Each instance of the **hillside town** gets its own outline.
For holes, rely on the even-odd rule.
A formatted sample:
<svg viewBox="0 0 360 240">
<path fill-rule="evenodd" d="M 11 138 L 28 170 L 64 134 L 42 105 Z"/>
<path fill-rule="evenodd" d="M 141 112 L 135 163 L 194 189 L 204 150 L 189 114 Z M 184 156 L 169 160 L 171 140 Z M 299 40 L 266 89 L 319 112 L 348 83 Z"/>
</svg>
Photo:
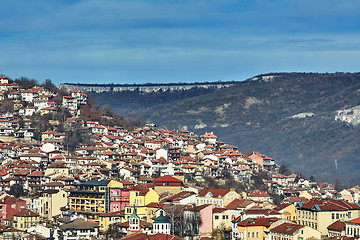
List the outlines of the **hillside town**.
<svg viewBox="0 0 360 240">
<path fill-rule="evenodd" d="M 221 141 L 213 132 L 206 132 L 201 136 L 185 130 L 171 130 L 158 128 L 153 124 L 148 123 L 134 129 L 128 129 L 123 126 L 101 124 L 98 119 L 84 120 L 82 117 L 89 100 L 87 94 L 79 90 L 74 89 L 60 96 L 58 92 L 43 86 L 33 86 L 25 88 L 3 76 L 0 80 L 0 99 L 2 103 L 0 113 L 0 239 L 57 239 L 64 240 L 87 239 L 171 239 L 175 240 L 188 239 L 266 239 L 270 240 L 311 239 L 358 239 L 360 235 L 360 186 L 344 189 L 340 186 L 304 178 L 300 175 L 289 171 L 266 154 L 255 151 L 240 152 L 238 147 Z"/>
</svg>

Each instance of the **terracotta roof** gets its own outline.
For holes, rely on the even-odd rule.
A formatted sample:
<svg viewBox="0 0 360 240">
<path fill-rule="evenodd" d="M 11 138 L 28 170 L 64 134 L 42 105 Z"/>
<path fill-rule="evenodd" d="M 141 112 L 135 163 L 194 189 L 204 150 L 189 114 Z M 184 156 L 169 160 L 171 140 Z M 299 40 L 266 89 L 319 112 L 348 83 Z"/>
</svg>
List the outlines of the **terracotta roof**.
<svg viewBox="0 0 360 240">
<path fill-rule="evenodd" d="M 252 208 L 250 209 L 245 210 L 245 213 L 248 215 L 280 215 L 282 214 L 277 211 L 270 209 L 262 209 Z"/>
<path fill-rule="evenodd" d="M 251 204 L 254 203 L 252 200 L 242 199 L 235 199 L 227 205 L 226 208 L 230 209 L 234 209 L 245 208 Z"/>
<path fill-rule="evenodd" d="M 125 217 L 124 213 L 121 211 L 116 211 L 118 212 L 113 212 L 103 213 L 98 216 L 102 217 Z"/>
<path fill-rule="evenodd" d="M 230 190 L 229 189 L 215 188 L 205 188 L 201 190 L 198 195 L 200 196 L 204 196 L 210 192 L 211 193 L 213 197 L 217 197 L 221 196 L 222 197 L 226 195 Z"/>
<path fill-rule="evenodd" d="M 338 231 L 342 231 L 345 230 L 345 222 L 339 220 L 337 221 L 336 221 L 328 226 L 327 229 L 332 230 Z"/>
<path fill-rule="evenodd" d="M 359 209 L 360 211 L 360 206 L 356 204 L 347 202 L 348 201 L 342 200 L 335 200 L 331 198 L 326 198 L 328 199 L 312 199 L 305 202 L 298 206 L 302 209 L 310 209 L 318 211 L 335 211 L 346 210 Z"/>
<path fill-rule="evenodd" d="M 167 175 L 154 179 L 154 182 L 182 182 L 181 180 L 174 177 L 170 175 Z"/>
<path fill-rule="evenodd" d="M 212 133 L 207 133 L 203 135 L 200 136 L 203 138 L 217 138 L 217 136 L 216 136 Z"/>
<path fill-rule="evenodd" d="M 245 220 L 239 223 L 238 222 L 238 226 L 242 226 L 246 227 L 251 226 L 263 226 L 269 228 L 272 223 L 278 221 L 276 220 L 280 220 L 277 218 L 249 218 Z"/>
<path fill-rule="evenodd" d="M 28 209 L 23 209 L 18 212 L 14 214 L 14 216 L 21 217 L 36 217 L 40 216 L 36 213 Z"/>
<path fill-rule="evenodd" d="M 195 195 L 195 193 L 193 192 L 187 191 L 184 191 L 180 192 L 161 201 L 165 202 L 174 201 L 179 201 L 188 197 Z"/>
<path fill-rule="evenodd" d="M 346 221 L 346 223 L 353 223 L 360 224 L 360 218 L 356 218 L 351 220 Z"/>
<path fill-rule="evenodd" d="M 134 233 L 134 234 L 126 236 L 123 238 L 121 239 L 128 240 L 182 240 L 184 239 L 177 236 L 166 234 L 159 233 L 151 235 L 150 235 L 143 233 Z"/>
<path fill-rule="evenodd" d="M 278 211 L 282 210 L 287 207 L 293 204 L 288 203 L 285 203 L 278 205 L 274 210 Z"/>
<path fill-rule="evenodd" d="M 300 229 L 304 227 L 303 225 L 300 225 L 292 223 L 284 223 L 271 229 L 271 232 L 283 233 L 285 234 L 292 235 L 298 231 Z"/>
<path fill-rule="evenodd" d="M 42 171 L 34 171 L 26 176 L 31 177 L 40 177 L 44 176 L 44 172 Z"/>
</svg>

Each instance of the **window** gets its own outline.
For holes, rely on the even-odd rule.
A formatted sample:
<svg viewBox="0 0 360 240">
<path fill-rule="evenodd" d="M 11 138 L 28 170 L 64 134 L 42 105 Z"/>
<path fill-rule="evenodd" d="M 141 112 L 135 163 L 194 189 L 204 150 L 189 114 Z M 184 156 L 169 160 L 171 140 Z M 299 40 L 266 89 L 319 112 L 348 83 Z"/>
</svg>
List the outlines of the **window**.
<svg viewBox="0 0 360 240">
<path fill-rule="evenodd" d="M 215 215 L 215 219 L 218 220 L 219 218 L 219 216 L 217 215 Z"/>
</svg>

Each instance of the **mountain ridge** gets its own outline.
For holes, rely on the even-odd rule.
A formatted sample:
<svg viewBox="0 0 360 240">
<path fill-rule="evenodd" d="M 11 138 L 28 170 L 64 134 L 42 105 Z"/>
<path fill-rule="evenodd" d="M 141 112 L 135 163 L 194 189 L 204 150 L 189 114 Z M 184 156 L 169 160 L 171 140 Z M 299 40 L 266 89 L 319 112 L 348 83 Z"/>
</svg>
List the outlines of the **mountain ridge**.
<svg viewBox="0 0 360 240">
<path fill-rule="evenodd" d="M 213 89 L 201 92 L 197 90 L 178 92 L 178 95 L 184 94 L 187 96 L 173 97 L 175 93 L 163 93 L 144 96 L 133 94 L 133 98 L 127 96 L 126 104 L 116 101 L 116 97 L 107 98 L 100 94 L 94 94 L 96 102 L 102 105 L 109 104 L 118 112 L 127 116 L 140 116 L 145 120 L 153 122 L 162 127 L 171 128 L 187 129 L 197 133 L 213 131 L 220 139 L 238 146 L 241 151 L 252 149 L 267 153 L 293 170 L 314 176 L 319 180 L 334 182 L 338 178 L 346 184 L 357 182 L 360 178 L 358 171 L 360 167 L 358 157 L 360 153 L 357 147 L 360 136 L 360 131 L 358 127 L 336 118 L 338 111 L 352 108 L 359 105 L 360 73 L 269 73 L 256 76 L 223 89 Z M 137 98 L 137 105 L 132 105 L 131 100 Z M 146 99 L 145 104 L 141 104 L 141 99 Z"/>
</svg>

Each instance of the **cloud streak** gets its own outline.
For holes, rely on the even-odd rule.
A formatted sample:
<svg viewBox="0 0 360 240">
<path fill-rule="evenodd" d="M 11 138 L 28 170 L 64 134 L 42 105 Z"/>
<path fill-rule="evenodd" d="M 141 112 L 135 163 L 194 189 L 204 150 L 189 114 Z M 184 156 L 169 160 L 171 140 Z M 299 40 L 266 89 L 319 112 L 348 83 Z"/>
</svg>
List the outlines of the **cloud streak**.
<svg viewBox="0 0 360 240">
<path fill-rule="evenodd" d="M 219 1 L 144 1 L 47 1 L 43 0 L 27 1 L 0 1 L 1 9 L 8 14 L 0 14 L 0 49 L 4 58 L 0 59 L 1 72 L 13 78 L 27 76 L 42 81 L 50 77 L 55 83 L 68 82 L 85 82 L 124 83 L 194 81 L 242 80 L 260 73 L 279 71 L 312 71 L 321 72 L 344 71 L 358 71 L 354 63 L 359 61 L 360 31 L 360 2 L 355 0 L 343 2 L 330 0 L 302 1 L 255 1 Z"/>
</svg>

